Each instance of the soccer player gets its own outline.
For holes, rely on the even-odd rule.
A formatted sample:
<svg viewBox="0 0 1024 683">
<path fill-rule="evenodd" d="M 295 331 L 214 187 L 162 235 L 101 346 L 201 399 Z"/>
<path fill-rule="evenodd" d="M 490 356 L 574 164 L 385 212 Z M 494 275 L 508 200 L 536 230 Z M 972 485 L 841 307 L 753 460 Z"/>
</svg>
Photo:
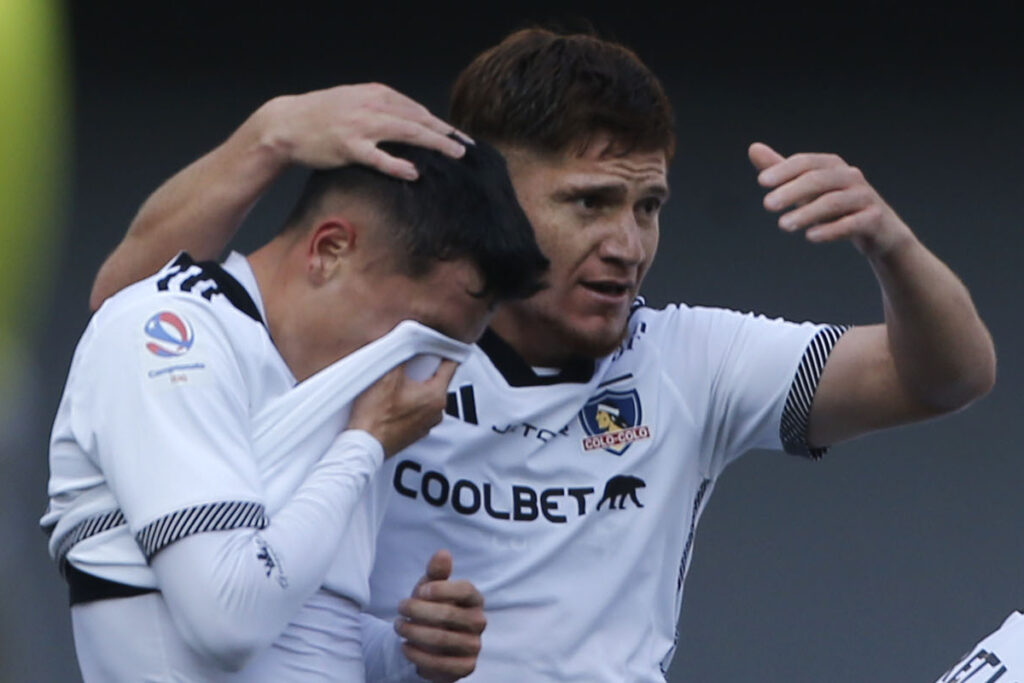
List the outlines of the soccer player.
<svg viewBox="0 0 1024 683">
<path fill-rule="evenodd" d="M 1000 628 L 985 638 L 963 656 L 960 661 L 940 678 L 936 683 L 965 683 L 970 680 L 980 683 L 995 683 L 999 681 L 1011 683 L 1024 679 L 1024 614 L 1016 610 L 1004 622 Z"/>
<path fill-rule="evenodd" d="M 666 171 L 675 144 L 671 108 L 657 78 L 625 47 L 596 38 L 530 29 L 514 33 L 476 58 L 459 77 L 452 93 L 451 121 L 471 136 L 494 143 L 506 157 L 516 192 L 551 263 L 550 286 L 529 299 L 502 305 L 468 360 L 456 371 L 443 423 L 385 467 L 394 489 L 378 539 L 378 556 L 371 580 L 371 612 L 388 619 L 430 548 L 449 547 L 461 570 L 488 599 L 488 636 L 474 675 L 483 681 L 662 681 L 675 651 L 675 630 L 697 522 L 724 467 L 753 447 L 819 458 L 827 446 L 868 432 L 956 410 L 989 391 L 995 376 L 994 347 L 963 283 L 924 246 L 857 169 L 832 154 L 797 154 L 786 157 L 760 142 L 748 149 L 768 210 L 781 213 L 778 227 L 815 243 L 848 241 L 863 254 L 881 287 L 885 323 L 848 329 L 839 325 L 798 324 L 725 310 L 675 305 L 652 311 L 636 296 L 657 249 L 660 209 L 668 194 Z M 287 163 L 330 164 L 323 151 L 386 140 L 389 117 L 403 97 L 376 85 L 344 87 L 268 102 L 224 144 L 179 174 L 146 201 L 125 239 L 97 275 L 93 304 L 183 244 L 211 256 L 224 247 L 248 205 Z M 384 112 L 377 130 L 360 132 L 348 124 L 369 112 Z M 397 630 L 405 639 L 423 635 L 420 625 L 400 622 Z M 178 207 L 221 219 L 193 225 Z M 364 625 L 376 644 L 387 638 L 369 619 Z M 401 605 L 406 617 L 421 605 L 414 599 Z M 322 124 L 337 119 L 337 137 Z M 282 141 L 270 149 L 261 140 Z"/>
<path fill-rule="evenodd" d="M 247 257 L 232 253 L 223 266 L 181 254 L 156 274 L 110 298 L 93 317 L 75 353 L 51 439 L 50 505 L 41 523 L 51 531 L 50 550 L 69 580 L 77 655 L 86 681 L 247 681 L 363 680 L 360 607 L 367 603 L 373 544 L 389 481 L 373 479 L 383 461 L 425 434 L 440 418 L 455 362 L 447 359 L 424 381 L 410 380 L 398 364 L 425 352 L 461 360 L 483 330 L 495 303 L 537 292 L 547 265 L 513 192 L 502 157 L 486 144 L 468 146 L 459 160 L 419 147 L 393 145 L 387 150 L 419 168 L 418 182 L 401 181 L 364 166 L 350 165 L 313 174 L 281 234 Z M 477 641 L 483 626 L 480 595 L 469 584 L 447 581 L 451 558 L 442 553 L 431 559 L 424 585 L 435 592 L 447 622 L 437 625 L 428 614 L 412 615 L 415 624 Z M 409 661 L 435 680 L 455 680 L 476 655 L 472 648 L 452 656 L 429 643 L 422 651 L 409 650 Z M 452 603 L 474 621 L 451 619 Z M 390 664 L 370 663 L 384 672 Z"/>
</svg>

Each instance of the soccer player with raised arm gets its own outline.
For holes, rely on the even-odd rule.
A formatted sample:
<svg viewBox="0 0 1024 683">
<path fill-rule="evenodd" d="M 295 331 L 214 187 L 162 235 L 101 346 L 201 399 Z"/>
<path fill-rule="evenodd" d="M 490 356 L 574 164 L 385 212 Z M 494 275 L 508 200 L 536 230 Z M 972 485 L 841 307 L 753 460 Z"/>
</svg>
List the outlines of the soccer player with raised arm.
<svg viewBox="0 0 1024 683">
<path fill-rule="evenodd" d="M 368 603 L 368 577 L 390 480 L 374 477 L 382 462 L 424 435 L 440 420 L 451 374 L 484 329 L 495 303 L 536 293 L 547 265 L 511 187 L 503 158 L 487 144 L 469 145 L 459 160 L 419 147 L 395 144 L 388 151 L 418 166 L 420 177 L 414 184 L 357 164 L 314 173 L 281 234 L 247 257 L 233 252 L 223 265 L 180 254 L 157 273 L 108 299 L 93 317 L 76 351 L 51 437 L 50 505 L 41 523 L 50 531 L 50 550 L 68 581 L 77 654 L 85 681 L 363 681 L 361 608 Z M 481 595 L 469 583 L 449 581 L 451 558 L 441 552 L 430 560 L 424 583 L 444 621 L 427 609 L 409 617 L 419 629 L 447 634 L 449 649 L 412 639 L 404 657 L 396 646 L 368 665 L 375 678 L 424 676 L 448 682 L 472 670 L 484 624 Z"/>
<path fill-rule="evenodd" d="M 778 226 L 816 243 L 847 241 L 860 251 L 880 286 L 884 323 L 859 327 L 791 322 L 727 310 L 676 305 L 653 311 L 637 295 L 658 248 L 659 211 L 669 194 L 666 172 L 675 147 L 671 107 L 659 81 L 628 48 L 596 38 L 530 29 L 514 33 L 473 60 L 454 85 L 450 118 L 461 131 L 495 145 L 506 156 L 516 193 L 551 264 L 550 286 L 530 298 L 501 305 L 484 336 L 455 374 L 443 423 L 384 467 L 393 489 L 378 540 L 378 555 L 371 579 L 371 612 L 388 620 L 431 548 L 449 547 L 460 569 L 487 598 L 488 636 L 473 676 L 480 681 L 662 681 L 676 648 L 676 625 L 697 524 L 722 469 L 751 448 L 770 448 L 817 459 L 830 445 L 868 432 L 957 410 L 988 392 L 996 376 L 994 347 L 963 283 L 931 253 L 853 165 L 832 154 L 782 154 L 760 142 L 748 148 L 768 210 L 779 213 Z M 374 149 L 374 143 L 411 130 L 391 124 L 397 112 L 428 115 L 382 85 L 348 86 L 269 101 L 223 144 L 164 184 L 143 206 L 125 239 L 101 270 L 92 295 L 94 305 L 184 246 L 211 257 L 224 247 L 247 209 L 287 164 L 330 165 L 364 153 L 393 173 L 410 172 Z M 390 623 L 365 620 L 374 644 L 386 644 Z M 420 625 L 402 621 L 397 630 L 404 639 L 422 638 Z M 360 129 L 368 116 L 380 125 Z"/>
</svg>

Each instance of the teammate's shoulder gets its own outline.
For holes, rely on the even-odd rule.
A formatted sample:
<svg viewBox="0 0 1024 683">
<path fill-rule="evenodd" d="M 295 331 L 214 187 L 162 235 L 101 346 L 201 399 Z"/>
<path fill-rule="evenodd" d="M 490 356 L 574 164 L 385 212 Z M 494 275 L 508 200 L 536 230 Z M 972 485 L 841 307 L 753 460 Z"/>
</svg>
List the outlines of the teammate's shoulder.
<svg viewBox="0 0 1024 683">
<path fill-rule="evenodd" d="M 742 330 L 759 329 L 764 326 L 773 327 L 786 321 L 779 319 L 769 319 L 762 315 L 727 308 L 677 303 L 672 303 L 659 308 L 653 308 L 646 305 L 635 306 L 631 314 L 626 344 L 635 344 L 637 340 L 648 339 L 648 346 L 659 346 L 684 342 L 690 346 L 704 343 L 720 343 Z"/>
<path fill-rule="evenodd" d="M 91 319 L 81 341 L 84 349 L 99 343 L 114 348 L 133 339 L 141 332 L 150 337 L 157 333 L 174 338 L 177 343 L 185 343 L 200 329 L 203 337 L 210 340 L 219 338 L 222 344 L 247 346 L 266 333 L 258 307 L 244 286 L 221 266 L 211 262 L 197 262 L 183 252 L 155 274 L 122 290 L 105 301 Z"/>
<path fill-rule="evenodd" d="M 783 323 L 788 322 L 784 318 L 766 315 L 762 313 L 717 306 L 698 305 L 679 302 L 667 304 L 661 308 L 654 308 L 647 306 L 643 299 L 638 297 L 632 308 L 631 318 L 648 322 L 652 321 L 665 323 L 674 322 L 684 324 L 740 323 L 744 321 L 761 321 L 773 323 Z"/>
<path fill-rule="evenodd" d="M 150 306 L 179 305 L 198 311 L 200 315 L 207 314 L 216 316 L 226 311 L 234 311 L 247 317 L 256 323 L 263 323 L 258 307 L 250 294 L 238 280 L 218 263 L 210 261 L 198 262 L 185 252 L 181 252 L 155 274 L 128 287 L 106 300 L 97 312 L 96 318 L 100 320 L 120 317 L 120 313 Z"/>
<path fill-rule="evenodd" d="M 182 252 L 150 279 L 150 285 L 156 292 L 194 298 L 215 305 L 227 305 L 258 323 L 263 323 L 260 312 L 250 293 L 240 281 L 220 264 L 214 261 L 195 261 L 187 252 Z"/>
<path fill-rule="evenodd" d="M 728 315 L 737 313 L 728 309 L 691 305 L 680 302 L 670 303 L 658 308 L 649 306 L 643 297 L 637 297 L 631 308 L 630 321 L 634 326 L 640 323 L 668 324 L 674 321 L 687 321 L 711 318 L 724 314 Z"/>
</svg>

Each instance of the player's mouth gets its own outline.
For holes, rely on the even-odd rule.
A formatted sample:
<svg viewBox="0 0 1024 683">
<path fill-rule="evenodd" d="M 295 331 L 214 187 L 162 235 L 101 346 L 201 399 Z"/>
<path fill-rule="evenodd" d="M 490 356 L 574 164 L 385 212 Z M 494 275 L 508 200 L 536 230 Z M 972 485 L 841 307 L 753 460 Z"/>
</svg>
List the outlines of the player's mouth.
<svg viewBox="0 0 1024 683">
<path fill-rule="evenodd" d="M 632 283 L 623 281 L 609 280 L 588 280 L 580 282 L 581 286 L 591 293 L 604 300 L 617 302 L 628 297 L 632 291 Z"/>
</svg>

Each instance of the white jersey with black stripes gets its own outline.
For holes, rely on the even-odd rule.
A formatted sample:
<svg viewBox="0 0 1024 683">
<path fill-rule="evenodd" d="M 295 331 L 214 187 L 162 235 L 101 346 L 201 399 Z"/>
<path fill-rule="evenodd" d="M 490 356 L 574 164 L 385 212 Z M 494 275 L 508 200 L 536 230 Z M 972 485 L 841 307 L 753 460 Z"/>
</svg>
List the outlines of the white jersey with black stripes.
<svg viewBox="0 0 1024 683">
<path fill-rule="evenodd" d="M 267 333 L 256 280 L 243 257 L 234 253 L 223 266 L 196 263 L 183 254 L 157 274 L 109 300 L 93 318 L 77 349 L 51 437 L 50 505 L 41 522 L 51 533 L 50 550 L 69 578 L 77 653 L 86 681 L 185 680 L 362 680 L 359 609 L 368 599 L 367 578 L 386 489 L 372 479 L 384 456 L 378 442 L 365 432 L 343 431 L 351 401 L 384 372 L 421 352 L 462 358 L 469 348 L 410 321 L 298 385 Z"/>
<path fill-rule="evenodd" d="M 554 375 L 533 370 L 500 339 L 488 332 L 453 378 L 446 419 L 425 438 L 386 463 L 379 476 L 389 478 L 393 489 L 379 537 L 377 559 L 371 578 L 371 612 L 386 620 L 419 574 L 422 564 L 437 547 L 451 549 L 457 574 L 474 582 L 485 597 L 488 625 L 473 681 L 662 681 L 676 646 L 676 626 L 696 525 L 719 475 L 730 462 L 752 448 L 779 449 L 814 458 L 822 455 L 804 442 L 810 404 L 826 358 L 845 328 L 793 323 L 719 309 L 673 306 L 658 311 L 639 305 L 632 314 L 626 338 L 618 352 L 596 362 L 581 361 Z"/>
</svg>

